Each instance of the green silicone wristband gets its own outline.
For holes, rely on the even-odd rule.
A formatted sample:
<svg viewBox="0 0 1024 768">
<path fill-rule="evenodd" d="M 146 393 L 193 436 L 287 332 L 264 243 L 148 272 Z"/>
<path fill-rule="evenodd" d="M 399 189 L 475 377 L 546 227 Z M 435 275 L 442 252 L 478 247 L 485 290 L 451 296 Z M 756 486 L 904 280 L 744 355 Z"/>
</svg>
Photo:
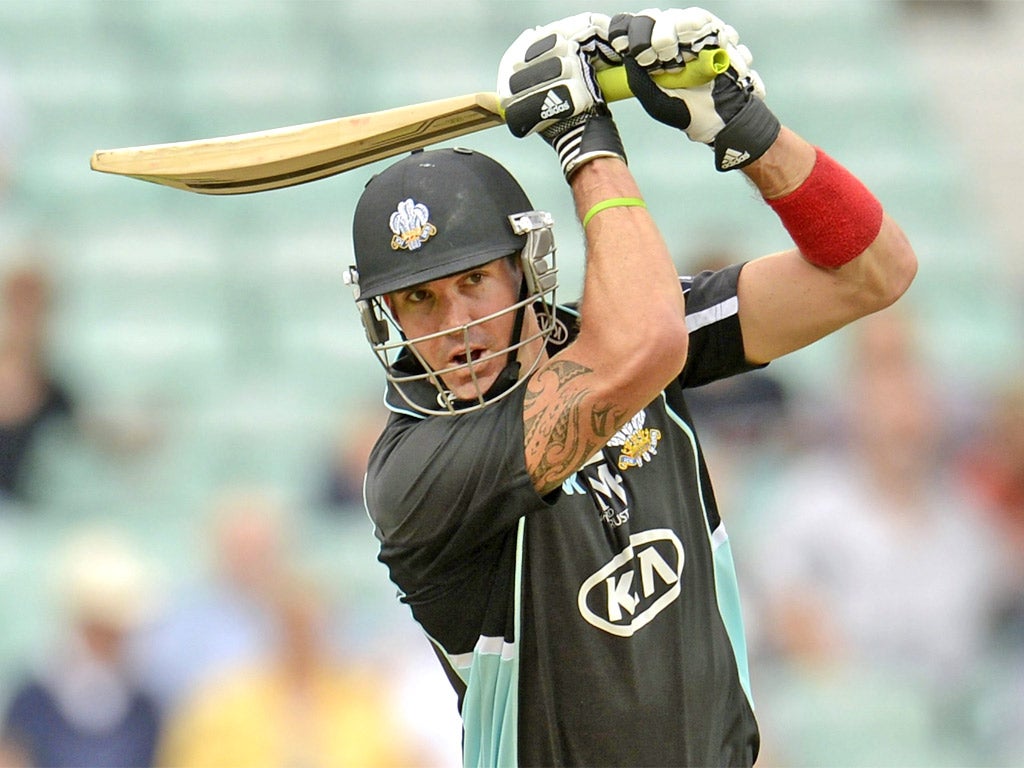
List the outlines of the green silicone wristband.
<svg viewBox="0 0 1024 768">
<path fill-rule="evenodd" d="M 611 198 L 600 202 L 594 205 L 585 215 L 582 223 L 584 228 L 596 214 L 606 209 L 616 207 L 647 207 L 645 201 L 639 198 L 629 197 L 622 197 L 618 198 Z"/>
</svg>

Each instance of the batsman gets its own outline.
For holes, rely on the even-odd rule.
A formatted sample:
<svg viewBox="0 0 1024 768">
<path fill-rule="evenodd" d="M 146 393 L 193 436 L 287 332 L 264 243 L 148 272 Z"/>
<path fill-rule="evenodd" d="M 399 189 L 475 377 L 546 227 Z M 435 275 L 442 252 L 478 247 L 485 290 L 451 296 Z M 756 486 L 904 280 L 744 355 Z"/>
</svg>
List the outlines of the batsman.
<svg viewBox="0 0 1024 768">
<path fill-rule="evenodd" d="M 760 746 L 730 543 L 686 401 L 686 389 L 757 369 L 899 299 L 916 275 L 916 258 L 903 233 L 867 187 L 825 151 L 780 124 L 736 31 L 707 10 L 690 8 L 615 15 L 581 14 L 522 32 L 500 59 L 498 89 L 508 126 L 516 138 L 537 135 L 552 147 L 572 196 L 586 246 L 581 300 L 558 304 L 553 223 L 499 163 L 470 149 L 415 151 L 371 179 L 357 203 L 353 227 L 355 264 L 348 274 L 371 346 L 386 370 L 389 422 L 372 452 L 364 496 L 386 566 L 458 695 L 465 766 L 751 766 Z M 718 270 L 681 278 L 627 163 L 627 151 L 594 73 L 624 65 L 632 91 L 650 117 L 682 132 L 718 171 L 744 174 L 790 235 L 794 247 Z M 706 85 L 672 90 L 658 85 L 657 74 L 683 69 L 706 49 L 724 49 L 730 66 Z M 673 189 L 681 211 L 701 190 L 681 175 Z M 628 151 L 658 153 L 658 146 L 635 144 Z"/>
</svg>

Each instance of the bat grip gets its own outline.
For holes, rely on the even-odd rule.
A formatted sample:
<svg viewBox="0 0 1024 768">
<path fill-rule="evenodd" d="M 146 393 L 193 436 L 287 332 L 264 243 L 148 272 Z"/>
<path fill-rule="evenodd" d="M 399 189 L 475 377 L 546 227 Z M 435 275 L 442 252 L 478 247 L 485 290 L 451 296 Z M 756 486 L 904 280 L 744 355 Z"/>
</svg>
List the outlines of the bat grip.
<svg viewBox="0 0 1024 768">
<path fill-rule="evenodd" d="M 687 63 L 682 70 L 658 74 L 653 77 L 661 87 L 672 89 L 695 87 L 707 83 L 726 70 L 730 64 L 729 55 L 723 48 L 701 50 L 695 60 Z M 607 69 L 597 72 L 597 81 L 607 102 L 627 99 L 633 96 L 629 87 L 624 66 Z"/>
</svg>

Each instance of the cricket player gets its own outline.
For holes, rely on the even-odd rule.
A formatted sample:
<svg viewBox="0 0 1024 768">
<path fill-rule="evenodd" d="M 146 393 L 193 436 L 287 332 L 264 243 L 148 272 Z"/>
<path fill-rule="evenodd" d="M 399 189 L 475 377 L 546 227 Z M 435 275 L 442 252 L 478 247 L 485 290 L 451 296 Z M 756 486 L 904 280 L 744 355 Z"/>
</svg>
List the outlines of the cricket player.
<svg viewBox="0 0 1024 768">
<path fill-rule="evenodd" d="M 355 264 L 349 274 L 369 340 L 386 371 L 390 419 L 371 456 L 364 494 L 385 565 L 459 695 L 465 765 L 750 766 L 759 746 L 731 549 L 686 402 L 685 389 L 759 368 L 899 299 L 915 276 L 917 259 L 902 232 L 870 191 L 830 155 L 783 127 L 765 103 L 763 85 L 735 31 L 707 10 L 686 8 L 614 17 L 589 12 L 526 31 L 505 51 L 497 89 L 513 135 L 539 135 L 553 147 L 572 193 L 587 248 L 582 300 L 558 305 L 551 216 L 535 209 L 517 182 L 495 160 L 465 149 L 414 152 L 369 181 L 353 217 Z M 792 236 L 793 248 L 716 271 L 681 279 L 626 161 L 626 152 L 593 74 L 617 64 L 627 67 L 631 89 L 653 118 L 683 131 L 721 172 L 743 172 Z M 705 48 L 724 48 L 732 65 L 706 86 L 664 91 L 655 75 L 683 67 Z M 701 191 L 679 177 L 678 206 Z"/>
</svg>

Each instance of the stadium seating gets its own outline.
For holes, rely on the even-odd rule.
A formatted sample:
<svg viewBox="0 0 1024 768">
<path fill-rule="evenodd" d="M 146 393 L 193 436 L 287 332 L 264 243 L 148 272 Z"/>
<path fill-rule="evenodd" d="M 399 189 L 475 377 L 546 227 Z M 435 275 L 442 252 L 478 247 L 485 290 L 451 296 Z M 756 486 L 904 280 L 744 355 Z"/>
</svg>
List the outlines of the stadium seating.
<svg viewBox="0 0 1024 768">
<path fill-rule="evenodd" d="M 550 5 L 478 0 L 440 14 L 433 3 L 249 2 L 242 0 L 112 3 L 101 0 L 8 0 L 0 4 L 0 69 L 22 101 L 27 126 L 16 165 L 16 209 L 52 259 L 60 297 L 53 328 L 54 364 L 88 406 L 147 413 L 165 427 L 164 440 L 150 455 L 120 464 L 83 439 L 59 442 L 48 456 L 40 525 L 0 523 L 0 691 L 12 667 L 12 659 L 44 630 L 21 596 L 41 594 L 32 574 L 72 520 L 108 516 L 127 521 L 158 557 L 173 567 L 190 561 L 186 532 L 211 492 L 233 482 L 268 481 L 311 508 L 336 427 L 352 403 L 379 396 L 382 376 L 365 342 L 340 271 L 350 262 L 350 210 L 374 166 L 300 188 L 234 198 L 204 197 L 89 171 L 92 150 L 237 133 L 351 114 L 492 88 L 499 53 L 524 24 L 544 23 Z M 935 330 L 935 355 L 953 355 L 939 340 L 955 329 L 944 308 L 966 290 L 983 294 L 993 275 L 980 256 L 991 248 L 968 211 L 954 217 L 963 167 L 953 142 L 933 129 L 910 72 L 875 53 L 897 13 L 894 3 L 732 2 L 714 8 L 741 30 L 768 85 L 769 101 L 785 121 L 859 172 L 907 228 L 927 267 L 912 302 Z M 740 177 L 715 175 L 708 156 L 647 119 L 634 103 L 616 108 L 634 167 L 682 265 L 713 245 L 747 258 L 787 245 L 783 232 Z M 583 270 L 571 206 L 549 149 L 537 140 L 518 144 L 501 129 L 458 141 L 498 155 L 522 179 L 536 206 L 553 210 L 560 225 L 563 297 L 575 297 Z M 971 327 L 955 328 L 976 344 L 966 368 L 995 369 L 1012 301 L 1006 297 L 980 307 Z M 820 381 L 836 348 L 827 344 L 778 367 L 797 386 Z M 560 5 L 560 14 L 590 6 L 575 0 Z"/>
</svg>

